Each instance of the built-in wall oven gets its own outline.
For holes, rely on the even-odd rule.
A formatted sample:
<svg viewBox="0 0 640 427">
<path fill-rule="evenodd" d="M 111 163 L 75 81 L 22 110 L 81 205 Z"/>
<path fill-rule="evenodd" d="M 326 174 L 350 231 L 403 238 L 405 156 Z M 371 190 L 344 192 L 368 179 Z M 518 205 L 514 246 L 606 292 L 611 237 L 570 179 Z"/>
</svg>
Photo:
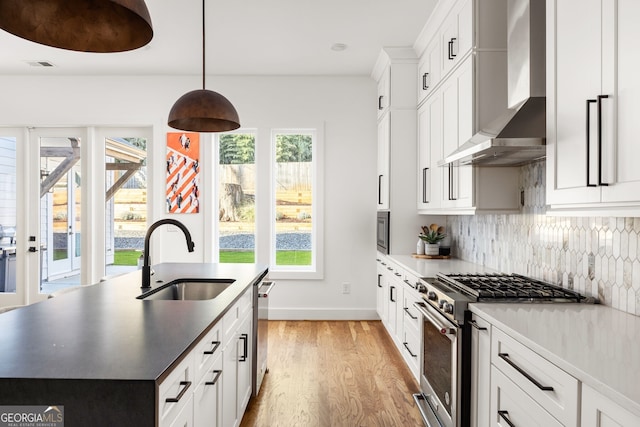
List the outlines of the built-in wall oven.
<svg viewBox="0 0 640 427">
<path fill-rule="evenodd" d="M 419 288 L 424 299 L 414 304 L 423 317 L 423 331 L 421 347 L 422 362 L 420 376 L 420 384 L 421 392 L 413 396 L 421 412 L 426 425 L 430 427 L 464 427 L 470 424 L 471 364 L 471 328 L 476 326 L 471 320 L 468 304 L 472 302 L 535 302 L 592 303 L 597 302 L 592 298 L 583 296 L 573 291 L 538 280 L 514 274 L 440 274 L 435 278 L 423 279 L 423 285 Z"/>
<path fill-rule="evenodd" d="M 390 246 L 390 236 L 389 232 L 390 228 L 390 211 L 377 211 L 377 229 L 376 233 L 377 243 L 377 250 L 382 253 L 389 254 Z"/>
</svg>

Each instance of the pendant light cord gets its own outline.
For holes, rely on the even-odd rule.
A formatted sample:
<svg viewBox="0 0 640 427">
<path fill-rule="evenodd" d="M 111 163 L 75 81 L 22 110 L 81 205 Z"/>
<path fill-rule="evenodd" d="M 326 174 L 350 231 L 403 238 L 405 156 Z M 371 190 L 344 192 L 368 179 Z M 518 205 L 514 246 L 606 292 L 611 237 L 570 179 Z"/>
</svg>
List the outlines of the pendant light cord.
<svg viewBox="0 0 640 427">
<path fill-rule="evenodd" d="M 205 89 L 205 45 L 205 0 L 203 0 L 202 3 L 202 85 L 204 91 Z"/>
</svg>

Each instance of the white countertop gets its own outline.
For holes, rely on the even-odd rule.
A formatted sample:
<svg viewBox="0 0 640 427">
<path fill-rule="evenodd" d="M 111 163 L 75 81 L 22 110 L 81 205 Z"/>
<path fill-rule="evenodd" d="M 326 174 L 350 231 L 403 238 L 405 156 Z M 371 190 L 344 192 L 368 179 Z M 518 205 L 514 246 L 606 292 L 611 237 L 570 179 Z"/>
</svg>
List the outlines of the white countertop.
<svg viewBox="0 0 640 427">
<path fill-rule="evenodd" d="M 419 277 L 436 277 L 436 273 L 472 273 L 495 272 L 495 270 L 473 263 L 454 258 L 444 259 L 425 259 L 412 257 L 411 255 L 385 255 L 390 259 Z"/>
<path fill-rule="evenodd" d="M 640 317 L 635 316 L 606 306 L 586 304 L 560 304 L 474 303 L 469 306 L 472 311 L 524 344 L 560 368 L 634 413 L 640 416 Z"/>
</svg>

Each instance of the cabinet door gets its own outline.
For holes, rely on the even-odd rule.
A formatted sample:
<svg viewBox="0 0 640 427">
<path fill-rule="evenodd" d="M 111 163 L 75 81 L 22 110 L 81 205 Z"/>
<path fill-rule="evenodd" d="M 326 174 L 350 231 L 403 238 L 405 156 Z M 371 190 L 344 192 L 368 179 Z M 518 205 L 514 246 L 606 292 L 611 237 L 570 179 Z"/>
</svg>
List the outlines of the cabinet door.
<svg viewBox="0 0 640 427">
<path fill-rule="evenodd" d="M 611 124 L 609 132 L 604 127 L 606 147 L 603 169 L 604 179 L 610 185 L 602 189 L 602 202 L 640 201 L 640 169 L 637 161 L 640 157 L 640 146 L 637 142 L 637 136 L 640 132 L 640 125 L 637 114 L 640 97 L 640 80 L 637 73 L 640 68 L 640 52 L 637 48 L 637 43 L 640 38 L 640 3 L 636 0 L 617 0 L 617 11 L 612 2 L 603 2 L 603 93 L 614 95 L 602 101 L 603 115 L 606 119 L 617 118 Z M 617 68 L 615 62 L 614 54 L 617 54 Z M 617 40 L 617 50 L 615 45 Z"/>
<path fill-rule="evenodd" d="M 598 202 L 600 198 L 600 187 L 588 187 L 587 184 L 597 184 L 597 131 L 595 127 L 597 119 L 595 103 L 588 103 L 588 100 L 595 100 L 601 92 L 601 55 L 602 47 L 601 0 L 553 0 L 547 3 L 547 29 L 548 33 L 547 52 L 548 61 L 547 68 L 548 113 L 547 118 L 547 202 L 551 204 L 583 203 Z M 576 20 L 576 10 L 580 10 L 580 17 Z M 591 125 L 587 133 L 587 122 Z"/>
<path fill-rule="evenodd" d="M 441 185 L 442 181 L 442 168 L 437 166 L 437 161 L 441 158 L 442 148 L 442 99 L 439 92 L 434 92 L 418 112 L 418 132 L 419 138 L 418 151 L 419 153 L 417 206 L 419 211 L 428 211 L 441 207 L 442 193 Z"/>
<path fill-rule="evenodd" d="M 377 98 L 378 106 L 377 104 L 378 117 L 381 117 L 388 109 L 390 105 L 391 95 L 390 67 L 387 67 L 381 76 L 378 82 L 378 100 Z"/>
<path fill-rule="evenodd" d="M 177 416 L 170 425 L 170 427 L 195 427 L 193 416 L 194 416 L 193 409 L 193 397 L 190 396 L 185 405 Z"/>
<path fill-rule="evenodd" d="M 489 416 L 491 385 L 490 379 L 491 373 L 491 326 L 488 322 L 473 313 L 471 322 L 471 406 L 470 423 L 471 427 L 483 427 L 489 425 Z"/>
<path fill-rule="evenodd" d="M 193 412 L 194 422 L 194 426 L 222 427 L 221 421 L 222 409 L 222 364 L 223 360 L 220 354 L 216 359 L 194 392 L 194 407 Z"/>
<path fill-rule="evenodd" d="M 581 427 L 634 427 L 640 425 L 640 417 L 635 415 L 590 387 L 584 384 L 582 386 Z"/>
<path fill-rule="evenodd" d="M 380 318 L 386 324 L 387 313 L 386 315 L 386 291 L 385 293 L 384 267 L 383 261 L 379 261 L 377 267 L 377 281 L 376 285 L 377 295 L 376 299 L 377 307 L 377 311 Z"/>
<path fill-rule="evenodd" d="M 223 351 L 223 355 L 222 396 L 222 426 L 227 427 L 234 427 L 239 425 L 238 414 L 237 410 L 238 406 L 237 392 L 238 370 L 238 336 L 236 335 L 230 339 Z"/>
<path fill-rule="evenodd" d="M 450 154 L 467 141 L 473 134 L 474 129 L 473 110 L 474 106 L 473 85 L 473 58 L 469 57 L 444 84 L 442 90 L 443 119 L 442 132 L 443 156 Z M 473 206 L 473 167 L 468 165 L 459 167 L 449 166 L 445 167 L 442 186 L 442 203 L 443 207 L 461 208 Z"/>
<path fill-rule="evenodd" d="M 431 94 L 439 82 L 441 77 L 441 46 L 439 37 L 434 37 L 425 50 L 419 67 L 418 96 L 418 103 L 422 102 L 425 98 Z"/>
<path fill-rule="evenodd" d="M 253 348 L 251 339 L 252 333 L 252 323 L 253 319 L 250 314 L 246 316 L 239 329 L 238 352 L 238 363 L 237 376 L 238 380 L 237 387 L 237 405 L 238 403 L 237 413 L 241 416 L 244 412 L 250 399 L 252 392 L 252 352 Z"/>
<path fill-rule="evenodd" d="M 377 161 L 378 165 L 377 169 L 378 173 L 378 183 L 377 206 L 379 210 L 389 210 L 390 184 L 390 158 L 390 112 L 381 118 L 378 124 L 378 150 Z"/>
<path fill-rule="evenodd" d="M 460 61 L 471 48 L 473 43 L 473 7 L 472 0 L 460 0 L 451 12 L 443 24 L 441 35 L 441 44 L 442 72 L 444 76 Z"/>
</svg>

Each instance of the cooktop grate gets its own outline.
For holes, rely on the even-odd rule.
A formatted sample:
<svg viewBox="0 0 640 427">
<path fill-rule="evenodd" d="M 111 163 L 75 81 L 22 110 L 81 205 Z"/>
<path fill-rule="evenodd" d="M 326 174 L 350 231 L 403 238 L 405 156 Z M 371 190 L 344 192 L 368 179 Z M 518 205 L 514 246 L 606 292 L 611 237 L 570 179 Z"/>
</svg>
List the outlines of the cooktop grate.
<svg viewBox="0 0 640 427">
<path fill-rule="evenodd" d="M 551 301 L 582 302 L 586 297 L 576 292 L 538 280 L 514 274 L 509 275 L 503 274 L 447 274 L 439 276 L 448 284 L 458 289 L 465 294 L 473 296 L 479 301 L 512 300 Z"/>
</svg>

